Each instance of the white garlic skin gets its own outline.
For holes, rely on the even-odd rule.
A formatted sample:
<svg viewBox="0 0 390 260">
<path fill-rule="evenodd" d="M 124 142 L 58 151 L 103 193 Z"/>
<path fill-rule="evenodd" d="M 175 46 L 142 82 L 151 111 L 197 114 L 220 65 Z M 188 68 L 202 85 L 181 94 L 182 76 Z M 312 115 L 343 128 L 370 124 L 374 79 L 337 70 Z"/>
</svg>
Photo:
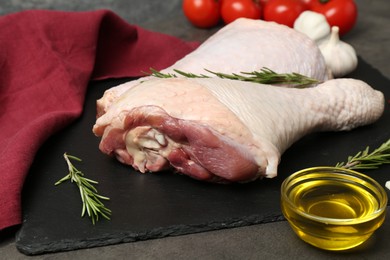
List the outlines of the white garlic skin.
<svg viewBox="0 0 390 260">
<path fill-rule="evenodd" d="M 316 12 L 310 11 L 303 11 L 299 16 L 294 23 L 294 29 L 306 35 L 317 43 L 325 38 L 330 34 L 331 28 L 324 15 Z"/>
<path fill-rule="evenodd" d="M 319 44 L 319 48 L 321 52 L 325 59 L 325 62 L 335 78 L 342 77 L 355 70 L 357 66 L 358 62 L 357 55 L 355 49 L 349 44 L 344 42 L 339 39 L 339 29 L 336 25 L 331 28 L 331 33 L 328 39 L 323 41 Z"/>
</svg>

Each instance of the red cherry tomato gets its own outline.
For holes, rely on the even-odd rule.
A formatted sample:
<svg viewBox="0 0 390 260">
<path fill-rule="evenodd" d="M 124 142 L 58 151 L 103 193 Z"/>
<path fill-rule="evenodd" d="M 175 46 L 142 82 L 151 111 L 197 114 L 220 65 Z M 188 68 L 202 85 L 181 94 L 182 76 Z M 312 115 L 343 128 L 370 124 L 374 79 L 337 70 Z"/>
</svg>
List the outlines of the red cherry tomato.
<svg viewBox="0 0 390 260">
<path fill-rule="evenodd" d="M 217 25 L 220 20 L 220 5 L 218 0 L 184 0 L 182 7 L 185 15 L 190 22 L 197 27 L 202 28 L 209 28 Z"/>
<path fill-rule="evenodd" d="M 223 0 L 221 8 L 221 15 L 224 22 L 226 24 L 230 23 L 237 19 L 242 17 L 246 18 L 255 19 L 260 19 L 261 17 L 261 8 L 259 3 L 253 0 Z"/>
<path fill-rule="evenodd" d="M 301 13 L 307 9 L 306 5 L 300 0 L 270 0 L 264 5 L 263 19 L 267 21 L 272 21 L 292 27 L 295 21 Z"/>
<path fill-rule="evenodd" d="M 358 13 L 356 3 L 352 0 L 335 0 L 323 1 L 318 0 L 314 1 L 311 1 L 310 6 L 310 10 L 323 14 L 326 18 L 330 26 L 338 26 L 340 35 L 343 35 L 350 31 L 354 26 L 356 22 Z"/>
<path fill-rule="evenodd" d="M 308 8 L 306 9 L 310 9 L 313 3 L 313 2 L 317 2 L 321 0 L 301 0 L 301 2 Z"/>
</svg>

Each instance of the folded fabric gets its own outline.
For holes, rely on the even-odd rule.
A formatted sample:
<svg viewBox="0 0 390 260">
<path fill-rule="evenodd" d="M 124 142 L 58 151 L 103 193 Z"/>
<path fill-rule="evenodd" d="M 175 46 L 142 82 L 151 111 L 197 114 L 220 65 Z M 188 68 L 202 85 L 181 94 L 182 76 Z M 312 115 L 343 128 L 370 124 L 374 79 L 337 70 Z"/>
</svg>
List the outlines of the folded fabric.
<svg viewBox="0 0 390 260">
<path fill-rule="evenodd" d="M 0 118 L 0 230 L 21 223 L 21 193 L 24 181 L 36 153 L 39 148 L 48 137 L 74 120 L 81 114 L 87 86 L 91 79 L 98 79 L 142 76 L 144 71 L 148 71 L 150 67 L 161 69 L 169 66 L 196 47 L 197 43 L 188 43 L 168 35 L 152 32 L 127 23 L 111 11 L 105 10 L 86 12 L 69 12 L 36 10 L 21 12 L 0 17 L 0 106 L 2 111 Z"/>
</svg>

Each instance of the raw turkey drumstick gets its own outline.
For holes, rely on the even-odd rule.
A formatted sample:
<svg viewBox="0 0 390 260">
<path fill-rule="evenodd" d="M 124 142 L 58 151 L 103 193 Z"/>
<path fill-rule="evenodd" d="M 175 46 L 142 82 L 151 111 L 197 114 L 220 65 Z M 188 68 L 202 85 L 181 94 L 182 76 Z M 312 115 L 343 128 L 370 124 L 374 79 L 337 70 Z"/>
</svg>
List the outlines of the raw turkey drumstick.
<svg viewBox="0 0 390 260">
<path fill-rule="evenodd" d="M 171 167 L 184 174 L 200 180 L 219 182 L 246 182 L 262 177 L 273 177 L 277 175 L 277 167 L 282 153 L 291 145 L 301 137 L 315 131 L 343 131 L 375 122 L 382 114 L 384 109 L 384 97 L 382 93 L 373 89 L 362 81 L 351 79 L 331 79 L 313 88 L 299 89 L 279 87 L 239 81 L 215 78 L 201 79 L 174 78 L 172 79 L 152 79 L 135 86 L 123 93 L 96 122 L 92 131 L 98 136 L 102 136 L 100 150 L 107 154 L 116 156 L 118 160 L 142 172 L 157 171 Z"/>
<path fill-rule="evenodd" d="M 234 73 L 258 71 L 263 68 L 267 68 L 279 73 L 298 73 L 320 81 L 324 81 L 328 79 L 329 72 L 323 57 L 315 42 L 303 34 L 286 26 L 271 22 L 241 18 L 224 27 L 208 39 L 194 51 L 168 68 L 161 71 L 165 73 L 173 73 L 173 69 L 199 74 L 214 76 L 204 69 L 229 74 Z M 106 91 L 102 98 L 97 101 L 97 115 L 99 116 L 105 113 L 108 108 L 120 95 L 130 88 L 147 79 L 143 78 L 137 81 L 131 81 L 110 89 Z"/>
</svg>

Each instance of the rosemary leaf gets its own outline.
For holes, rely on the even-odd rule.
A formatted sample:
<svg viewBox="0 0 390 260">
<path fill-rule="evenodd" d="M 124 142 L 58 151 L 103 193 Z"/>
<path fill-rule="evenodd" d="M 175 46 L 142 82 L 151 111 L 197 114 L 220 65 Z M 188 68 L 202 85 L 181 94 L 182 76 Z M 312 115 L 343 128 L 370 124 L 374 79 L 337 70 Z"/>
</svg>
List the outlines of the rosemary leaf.
<svg viewBox="0 0 390 260">
<path fill-rule="evenodd" d="M 95 195 L 96 197 L 104 200 L 109 200 L 109 198 L 107 197 L 96 194 Z"/>
<path fill-rule="evenodd" d="M 82 218 L 85 214 L 86 208 L 85 203 L 82 204 L 82 209 L 81 216 Z"/>
<path fill-rule="evenodd" d="M 150 68 L 150 72 L 151 72 L 150 74 L 146 73 L 145 74 L 151 75 L 156 77 L 159 78 L 173 78 L 178 77 L 174 74 L 170 74 L 170 73 L 165 74 L 160 72 L 159 71 L 152 68 Z"/>
<path fill-rule="evenodd" d="M 180 70 L 174 69 L 174 71 L 178 74 L 188 78 L 210 78 L 209 76 L 201 74 L 199 75 L 191 73 L 187 73 Z"/>
<path fill-rule="evenodd" d="M 65 153 L 63 155 L 68 167 L 69 173 L 64 177 L 55 183 L 56 186 L 62 183 L 67 180 L 69 180 L 77 185 L 79 190 L 82 203 L 82 207 L 81 216 L 82 217 L 87 213 L 91 220 L 94 225 L 99 219 L 99 214 L 103 217 L 108 220 L 110 220 L 111 210 L 106 207 L 101 200 L 109 200 L 109 198 L 104 196 L 99 195 L 96 187 L 92 184 L 98 184 L 98 182 L 84 177 L 84 174 L 80 171 L 72 164 L 71 160 L 80 161 L 82 160 L 77 157 Z"/>
<path fill-rule="evenodd" d="M 98 182 L 87 178 L 84 178 L 84 180 L 88 183 L 98 184 Z"/>
<path fill-rule="evenodd" d="M 375 169 L 384 164 L 390 164 L 390 139 L 389 139 L 373 151 L 371 153 L 368 146 L 363 151 L 359 151 L 355 156 L 349 156 L 346 162 L 340 162 L 336 164 L 336 167 L 359 170 L 364 169 Z"/>
<path fill-rule="evenodd" d="M 290 85 L 299 88 L 303 88 L 308 86 L 312 84 L 319 83 L 317 80 L 297 73 L 284 73 L 280 74 L 268 68 L 262 68 L 260 71 L 246 72 L 228 74 L 224 73 L 216 72 L 206 69 L 204 70 L 220 78 L 234 80 L 245 81 L 263 84 L 267 84 Z M 209 78 L 211 77 L 203 74 L 197 74 L 186 72 L 176 69 L 172 70 L 177 74 L 167 73 L 163 73 L 151 68 L 150 69 L 150 73 L 149 75 L 160 78 L 175 78 L 178 76 L 176 74 L 189 78 Z"/>
</svg>

